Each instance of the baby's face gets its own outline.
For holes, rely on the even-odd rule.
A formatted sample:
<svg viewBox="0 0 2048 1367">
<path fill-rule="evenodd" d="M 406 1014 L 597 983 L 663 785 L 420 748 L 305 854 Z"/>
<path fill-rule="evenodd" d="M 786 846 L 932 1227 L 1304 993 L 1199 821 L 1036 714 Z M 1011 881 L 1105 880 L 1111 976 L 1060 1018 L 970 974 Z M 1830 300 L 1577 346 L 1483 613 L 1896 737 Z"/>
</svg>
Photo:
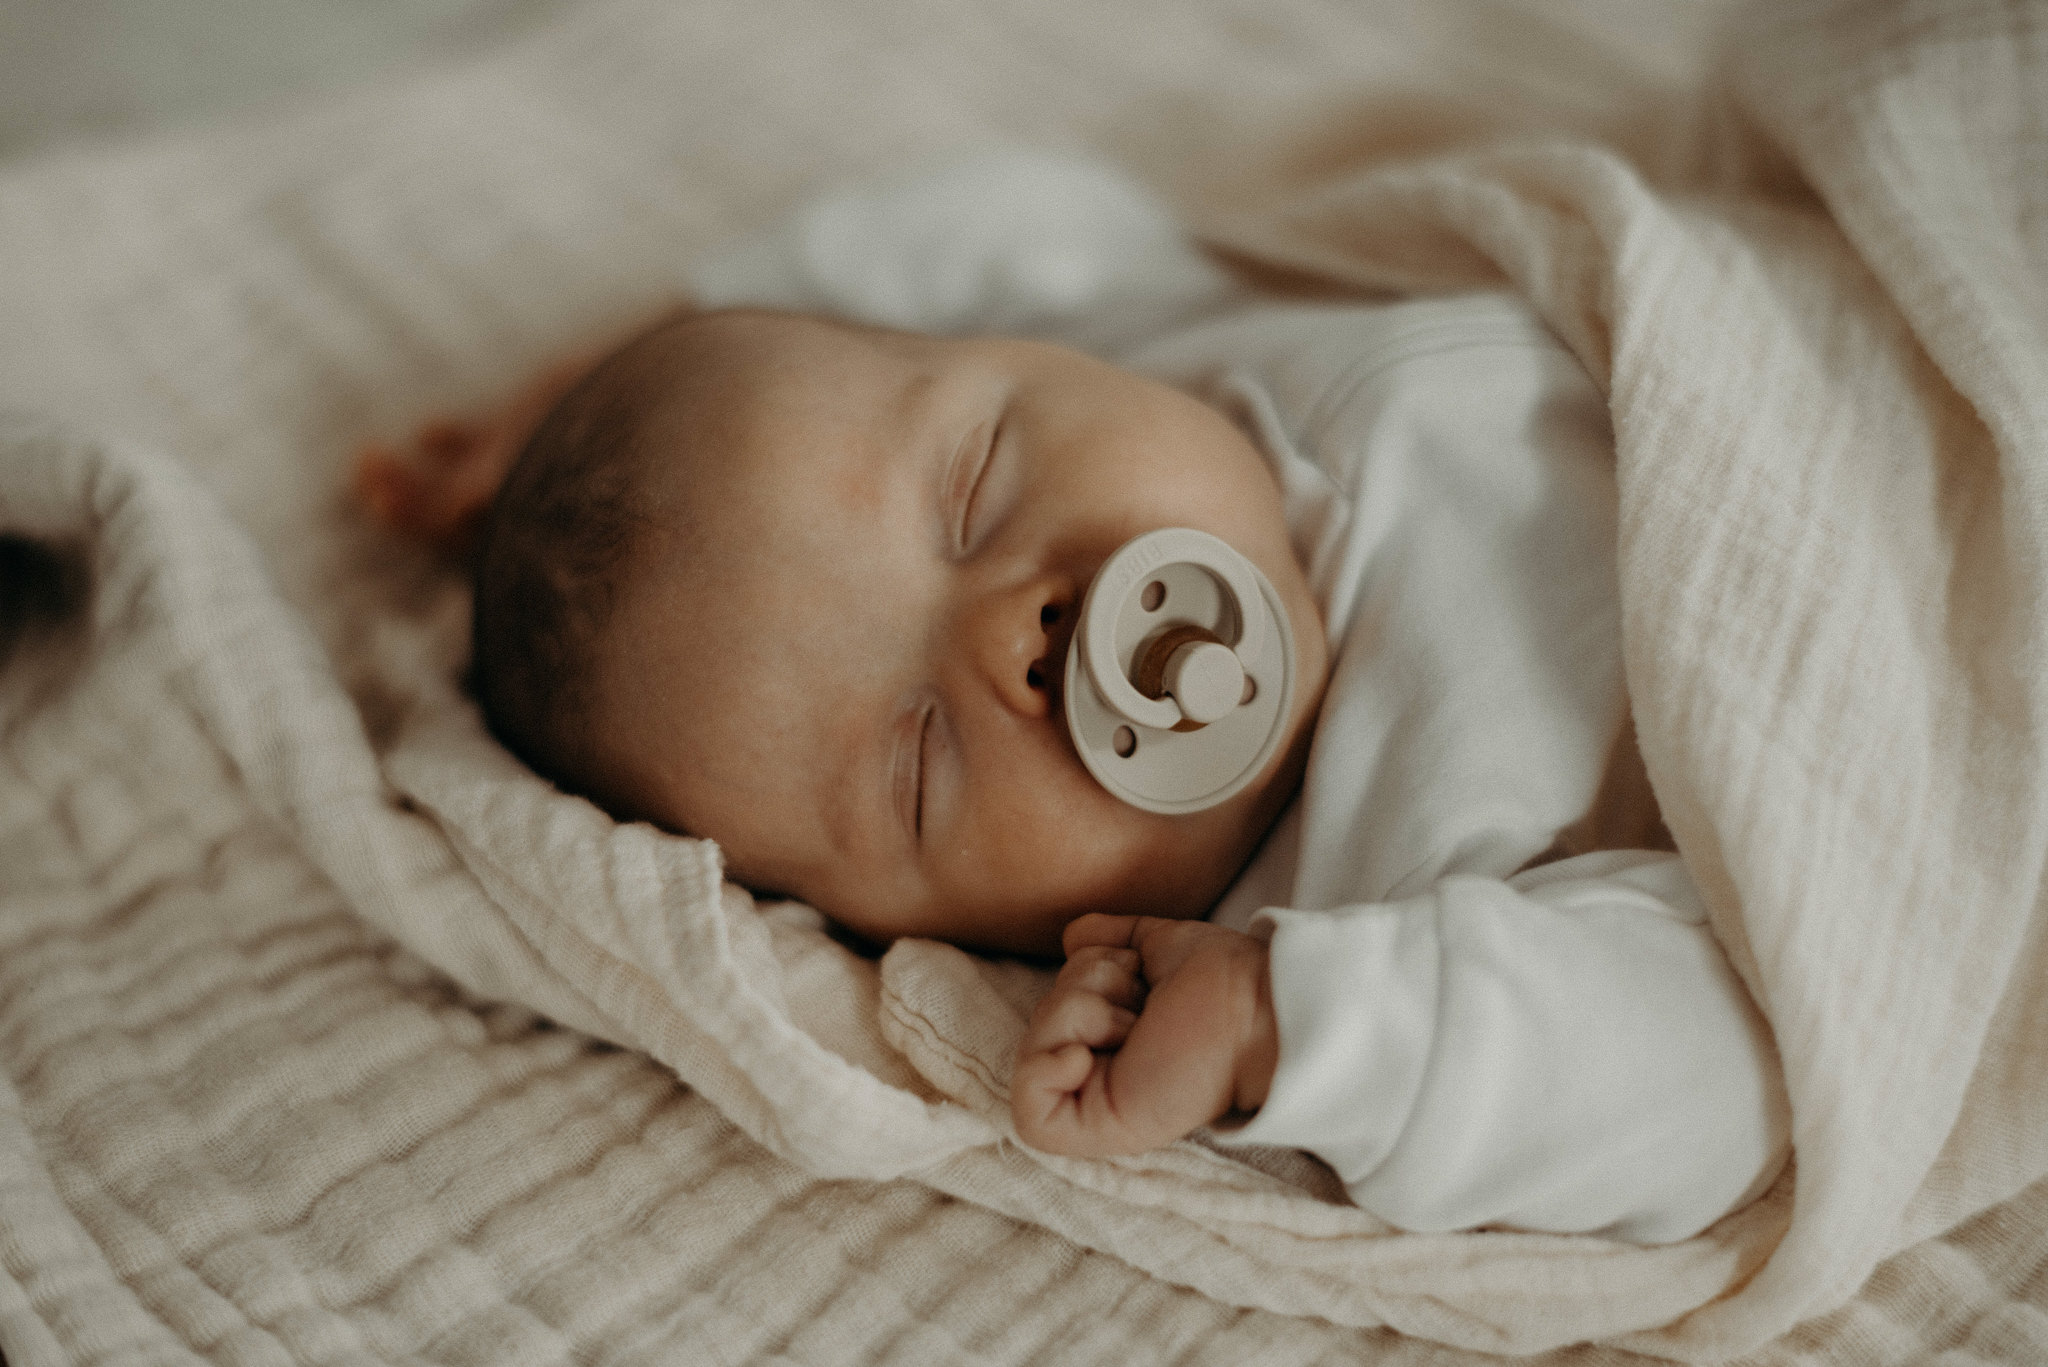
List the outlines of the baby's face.
<svg viewBox="0 0 2048 1367">
<path fill-rule="evenodd" d="M 949 340 L 860 330 L 794 317 L 740 313 L 691 323 L 720 330 L 715 382 L 679 380 L 653 400 L 648 421 L 654 527 L 632 560 L 600 653 L 593 720 L 600 771 L 619 806 L 669 828 L 716 839 L 740 882 L 804 899 L 870 939 L 923 935 L 998 950 L 1056 954 L 1063 925 L 1085 911 L 1201 916 L 1231 880 L 1298 781 L 1328 659 L 1319 615 L 1290 549 L 1278 491 L 1265 460 L 1227 419 L 1194 399 L 1068 350 L 1011 340 Z M 1285 743 L 1261 778 L 1233 800 L 1193 816 L 1154 815 L 1120 803 L 1087 774 L 1068 736 L 1062 702 L 1065 655 L 1081 598 L 1097 568 L 1130 537 L 1171 525 L 1218 534 L 1264 570 L 1291 616 L 1302 679 Z"/>
</svg>

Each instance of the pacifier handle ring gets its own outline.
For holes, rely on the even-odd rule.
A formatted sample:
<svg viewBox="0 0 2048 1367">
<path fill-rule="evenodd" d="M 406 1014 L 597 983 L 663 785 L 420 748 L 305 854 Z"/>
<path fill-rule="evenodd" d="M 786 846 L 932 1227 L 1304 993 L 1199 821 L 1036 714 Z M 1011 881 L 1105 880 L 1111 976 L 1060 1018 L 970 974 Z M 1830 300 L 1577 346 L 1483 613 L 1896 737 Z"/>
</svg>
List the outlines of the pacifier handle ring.
<svg viewBox="0 0 2048 1367">
<path fill-rule="evenodd" d="M 1232 597 L 1237 624 L 1237 640 L 1228 643 L 1242 661 L 1257 656 L 1263 644 L 1265 603 L 1247 562 L 1217 536 L 1191 528 L 1165 528 L 1133 539 L 1112 556 L 1097 574 L 1083 602 L 1081 626 L 1083 662 L 1100 697 L 1109 708 L 1129 721 L 1158 730 L 1170 730 L 1185 718 L 1172 697 L 1147 698 L 1125 677 L 1115 655 L 1116 611 L 1091 612 L 1098 594 L 1105 594 L 1107 603 L 1120 605 L 1138 580 L 1169 564 L 1192 563 L 1218 578 Z"/>
</svg>

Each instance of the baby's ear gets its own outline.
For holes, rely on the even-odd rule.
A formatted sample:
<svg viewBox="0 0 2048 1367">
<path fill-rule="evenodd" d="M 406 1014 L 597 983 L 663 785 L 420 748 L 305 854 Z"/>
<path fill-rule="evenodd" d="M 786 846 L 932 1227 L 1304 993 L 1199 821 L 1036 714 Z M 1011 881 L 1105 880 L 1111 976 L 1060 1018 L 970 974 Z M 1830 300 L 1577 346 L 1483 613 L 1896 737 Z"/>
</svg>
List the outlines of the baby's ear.
<svg viewBox="0 0 2048 1367">
<path fill-rule="evenodd" d="M 497 411 L 472 419 L 439 419 L 423 425 L 406 444 L 367 446 L 359 452 L 353 476 L 354 495 L 385 526 L 425 542 L 451 558 L 464 559 L 472 552 L 481 520 L 527 440 L 546 415 L 590 367 L 593 358 L 583 357 L 546 369 Z"/>
<path fill-rule="evenodd" d="M 593 350 L 579 353 L 541 371 L 493 411 L 470 419 L 439 419 L 425 424 L 404 445 L 369 445 L 359 452 L 352 481 L 354 494 L 383 525 L 427 543 L 452 558 L 467 559 L 472 551 L 484 515 L 528 440 L 553 409 L 609 352 Z M 654 327 L 699 310 L 693 300 L 673 303 L 656 316 Z"/>
<path fill-rule="evenodd" d="M 456 559 L 469 553 L 482 514 L 494 495 L 510 463 L 499 458 L 487 430 L 478 425 L 444 420 L 426 424 L 402 447 L 372 445 L 359 452 L 352 480 L 355 494 L 373 516 L 388 527 L 425 542 Z"/>
</svg>

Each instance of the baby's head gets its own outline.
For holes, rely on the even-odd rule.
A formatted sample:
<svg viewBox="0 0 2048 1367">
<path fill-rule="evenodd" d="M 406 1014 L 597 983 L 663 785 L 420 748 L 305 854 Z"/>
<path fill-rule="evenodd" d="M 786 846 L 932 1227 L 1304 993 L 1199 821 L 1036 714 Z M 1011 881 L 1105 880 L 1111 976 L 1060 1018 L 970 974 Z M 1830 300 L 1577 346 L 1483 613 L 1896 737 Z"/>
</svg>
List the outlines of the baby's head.
<svg viewBox="0 0 2048 1367">
<path fill-rule="evenodd" d="M 1055 953 L 1066 921 L 1087 911 L 1198 917 L 1221 895 L 1298 782 L 1328 657 L 1319 615 L 1289 545 L 1279 491 L 1266 461 L 1228 419 L 1195 399 L 1067 349 L 1017 340 L 932 338 L 767 311 L 685 314 L 640 337 L 595 369 L 541 424 L 499 494 L 486 526 L 478 571 L 476 677 L 484 708 L 499 736 L 544 774 L 619 816 L 717 840 L 737 881 L 805 900 L 868 939 L 923 935 L 998 950 Z M 1255 782 L 1225 803 L 1194 815 L 1162 816 L 1124 804 L 1092 779 L 1068 738 L 1061 698 L 1065 654 L 1082 596 L 1098 566 L 1132 536 L 1171 525 L 1215 533 L 1265 571 L 1294 626 L 1301 680 L 1282 746 Z"/>
</svg>

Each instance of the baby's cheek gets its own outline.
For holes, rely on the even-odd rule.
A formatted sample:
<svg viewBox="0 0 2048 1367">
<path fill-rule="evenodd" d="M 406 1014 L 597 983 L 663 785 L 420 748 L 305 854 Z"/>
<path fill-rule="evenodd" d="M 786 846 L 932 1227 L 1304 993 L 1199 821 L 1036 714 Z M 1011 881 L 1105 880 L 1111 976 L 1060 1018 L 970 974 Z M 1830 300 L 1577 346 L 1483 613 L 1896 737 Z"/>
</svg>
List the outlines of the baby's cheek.
<svg viewBox="0 0 2048 1367">
<path fill-rule="evenodd" d="M 1127 862 L 1145 842 L 1142 831 L 1144 813 L 1122 803 L 1091 782 L 1068 782 L 1046 785 L 1025 799 L 1006 804 L 997 816 L 995 837 L 1011 859 L 1046 866 L 1046 872 L 1081 880 L 1094 880 Z"/>
</svg>

